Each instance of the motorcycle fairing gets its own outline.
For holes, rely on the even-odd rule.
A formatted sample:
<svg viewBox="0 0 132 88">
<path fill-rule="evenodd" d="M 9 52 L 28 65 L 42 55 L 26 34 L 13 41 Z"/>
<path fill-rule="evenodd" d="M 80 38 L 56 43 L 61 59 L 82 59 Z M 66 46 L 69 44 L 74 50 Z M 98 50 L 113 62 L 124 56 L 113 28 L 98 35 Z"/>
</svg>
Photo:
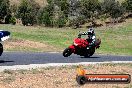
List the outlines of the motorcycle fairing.
<svg viewBox="0 0 132 88">
<path fill-rule="evenodd" d="M 74 39 L 74 43 L 78 44 L 78 47 L 81 48 L 86 48 L 89 44 L 87 40 L 79 38 L 75 38 L 77 39 Z"/>
<path fill-rule="evenodd" d="M 6 31 L 0 30 L 0 42 L 3 41 L 7 40 L 10 36 L 10 32 L 8 31 Z"/>
</svg>

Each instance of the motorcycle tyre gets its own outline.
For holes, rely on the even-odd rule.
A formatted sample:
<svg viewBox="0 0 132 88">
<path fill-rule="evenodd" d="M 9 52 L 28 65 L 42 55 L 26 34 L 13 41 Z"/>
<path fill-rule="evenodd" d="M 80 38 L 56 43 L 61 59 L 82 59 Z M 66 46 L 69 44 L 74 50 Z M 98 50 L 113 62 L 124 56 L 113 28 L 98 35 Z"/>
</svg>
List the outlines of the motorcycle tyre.
<svg viewBox="0 0 132 88">
<path fill-rule="evenodd" d="M 72 53 L 71 49 L 70 48 L 66 48 L 63 52 L 63 56 L 66 57 L 70 56 Z"/>
<path fill-rule="evenodd" d="M 85 54 L 84 57 L 89 57 L 92 56 L 95 53 L 95 48 L 92 48 L 88 53 Z M 90 53 L 89 53 L 90 52 Z"/>
<path fill-rule="evenodd" d="M 2 55 L 3 51 L 3 46 L 0 42 L 0 57 Z"/>
</svg>

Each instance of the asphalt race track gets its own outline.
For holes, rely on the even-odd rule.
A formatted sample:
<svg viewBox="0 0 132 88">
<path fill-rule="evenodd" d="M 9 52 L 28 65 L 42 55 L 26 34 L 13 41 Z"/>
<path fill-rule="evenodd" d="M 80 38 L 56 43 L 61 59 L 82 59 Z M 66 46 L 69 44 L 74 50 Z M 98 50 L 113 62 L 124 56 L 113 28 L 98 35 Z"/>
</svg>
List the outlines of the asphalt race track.
<svg viewBox="0 0 132 88">
<path fill-rule="evenodd" d="M 72 63 L 87 62 L 104 62 L 119 61 L 126 62 L 124 61 L 130 62 L 128 61 L 132 62 L 132 56 L 122 56 L 106 55 L 93 55 L 93 56 L 89 58 L 85 58 L 78 55 L 72 55 L 69 57 L 63 57 L 61 53 L 36 53 L 20 52 L 4 52 L 2 56 L 0 56 L 0 66 L 6 66 L 21 65 L 37 64 L 57 63 Z"/>
</svg>

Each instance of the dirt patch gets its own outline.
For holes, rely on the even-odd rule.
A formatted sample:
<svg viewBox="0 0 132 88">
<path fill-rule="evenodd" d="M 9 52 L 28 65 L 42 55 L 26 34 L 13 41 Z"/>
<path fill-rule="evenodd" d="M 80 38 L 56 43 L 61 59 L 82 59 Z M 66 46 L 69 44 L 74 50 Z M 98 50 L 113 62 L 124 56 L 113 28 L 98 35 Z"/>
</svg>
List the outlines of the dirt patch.
<svg viewBox="0 0 132 88">
<path fill-rule="evenodd" d="M 126 87 L 127 88 L 131 88 L 132 86 L 132 82 L 129 84 L 86 84 L 82 86 L 79 86 L 76 82 L 75 77 L 76 79 L 76 66 L 70 66 L 65 67 L 51 67 L 47 68 L 35 69 L 27 71 L 26 70 L 12 71 L 8 71 L 1 73 L 0 74 L 0 88 L 79 88 L 77 87 L 84 88 L 122 88 Z M 131 71 L 132 65 L 132 64 L 109 64 L 101 65 L 97 64 L 95 65 L 89 65 L 85 66 L 87 73 L 92 74 L 128 74 L 132 75 L 132 69 Z M 10 79 L 8 78 L 11 77 L 13 78 L 12 81 L 7 80 L 6 78 Z"/>
<path fill-rule="evenodd" d="M 43 43 L 32 41 L 28 40 L 16 39 L 11 39 L 7 41 L 4 43 L 4 49 L 7 50 L 20 50 L 21 51 L 31 49 L 35 49 L 41 51 L 52 51 L 57 49 L 52 46 L 47 45 Z"/>
</svg>

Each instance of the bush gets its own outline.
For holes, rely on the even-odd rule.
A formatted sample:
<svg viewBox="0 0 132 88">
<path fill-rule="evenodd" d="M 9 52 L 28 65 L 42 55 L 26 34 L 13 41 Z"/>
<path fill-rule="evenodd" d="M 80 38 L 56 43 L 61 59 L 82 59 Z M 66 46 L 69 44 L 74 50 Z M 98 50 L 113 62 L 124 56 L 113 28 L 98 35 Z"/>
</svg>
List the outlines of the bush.
<svg viewBox="0 0 132 88">
<path fill-rule="evenodd" d="M 18 8 L 19 7 L 15 4 L 14 4 L 10 6 L 11 13 L 16 16 L 17 14 L 16 15 Z"/>
<path fill-rule="evenodd" d="M 41 19 L 41 24 L 45 24 L 45 26 L 51 26 L 52 24 L 51 19 L 53 18 L 51 18 L 49 13 L 46 11 L 42 14 Z"/>
<path fill-rule="evenodd" d="M 68 17 L 69 9 L 69 5 L 68 0 L 51 0 L 54 1 L 54 4 L 59 7 L 60 11 L 64 13 L 63 14 L 66 16 L 64 17 Z"/>
<path fill-rule="evenodd" d="M 47 6 L 40 9 L 37 16 L 38 22 L 40 24 L 44 24 L 46 26 L 53 26 L 53 21 L 52 23 L 53 18 L 52 20 L 53 11 L 51 10 L 53 10 L 53 6 L 49 5 L 47 5 Z"/>
<path fill-rule="evenodd" d="M 64 13 L 62 16 L 58 17 L 58 19 L 54 22 L 56 22 L 54 26 L 56 26 L 60 28 L 60 27 L 64 27 L 67 21 L 67 19 L 64 15 Z"/>
<path fill-rule="evenodd" d="M 124 0 L 126 1 L 122 2 L 122 6 L 126 8 L 127 12 L 132 12 L 132 0 Z"/>
<path fill-rule="evenodd" d="M 9 21 L 9 23 L 15 25 L 16 23 L 16 18 L 13 16 L 12 16 Z"/>
<path fill-rule="evenodd" d="M 66 22 L 64 18 L 60 18 L 56 20 L 54 26 L 56 26 L 60 28 L 65 26 Z"/>
<path fill-rule="evenodd" d="M 24 25 L 28 25 L 28 24 L 32 25 L 37 23 L 37 19 L 36 19 L 37 17 L 37 13 L 40 7 L 39 6 L 34 0 L 22 0 L 22 3 L 21 1 L 19 8 L 18 6 L 17 17 L 22 19 L 22 24 Z"/>
<path fill-rule="evenodd" d="M 103 13 L 106 14 L 107 14 L 108 17 L 108 15 L 111 16 L 113 18 L 117 18 L 121 16 L 122 16 L 123 12 L 124 14 L 125 9 L 121 6 L 119 2 L 114 0 L 104 0 L 104 1 L 101 6 L 103 6 L 101 8 Z"/>
<path fill-rule="evenodd" d="M 0 20 L 4 20 L 4 17 L 10 14 L 10 8 L 9 10 L 10 5 L 9 0 L 0 0 Z"/>
<path fill-rule="evenodd" d="M 112 10 L 110 11 L 110 15 L 112 18 L 116 18 L 121 17 L 125 10 L 119 3 L 120 2 L 116 2 L 113 6 Z"/>
<path fill-rule="evenodd" d="M 69 26 L 72 26 L 74 28 L 80 28 L 80 25 L 84 24 L 86 21 L 84 17 L 83 16 L 81 17 L 81 16 L 74 19 L 69 21 Z"/>
<path fill-rule="evenodd" d="M 5 17 L 5 24 L 9 24 L 10 23 L 9 20 L 10 20 L 12 16 L 13 15 L 9 14 Z"/>
<path fill-rule="evenodd" d="M 104 21 L 109 17 L 105 14 L 101 15 L 100 15 L 99 19 L 102 21 Z"/>
<path fill-rule="evenodd" d="M 68 7 L 67 6 L 67 2 L 66 1 L 68 0 L 55 0 L 57 1 L 52 0 L 48 0 L 48 5 L 47 6 L 40 9 L 38 13 L 38 23 L 43 25 L 44 24 L 46 26 L 51 27 L 55 26 L 56 27 L 61 27 L 65 26 L 67 19 L 68 14 L 67 11 Z"/>
<path fill-rule="evenodd" d="M 11 24 L 15 25 L 16 23 L 16 18 L 13 16 L 9 14 L 9 16 L 8 14 L 5 18 L 5 24 Z"/>
<path fill-rule="evenodd" d="M 103 13 L 108 13 L 109 15 L 110 10 L 111 12 L 114 4 L 115 4 L 115 0 L 104 0 L 101 4 L 101 9 Z"/>
<path fill-rule="evenodd" d="M 97 0 L 81 0 L 81 13 L 87 18 L 96 17 L 98 16 L 94 16 L 95 12 L 99 12 L 98 11 L 100 7 L 100 2 Z"/>
</svg>

